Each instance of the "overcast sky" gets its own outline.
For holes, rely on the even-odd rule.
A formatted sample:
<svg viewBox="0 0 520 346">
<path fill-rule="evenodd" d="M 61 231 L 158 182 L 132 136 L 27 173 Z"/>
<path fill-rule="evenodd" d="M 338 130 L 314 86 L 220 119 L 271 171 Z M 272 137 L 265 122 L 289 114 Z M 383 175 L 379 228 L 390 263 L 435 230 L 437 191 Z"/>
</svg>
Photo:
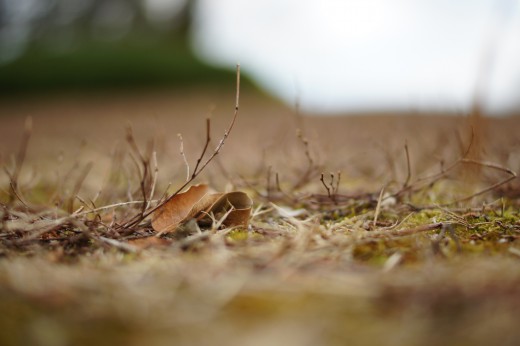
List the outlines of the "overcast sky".
<svg viewBox="0 0 520 346">
<path fill-rule="evenodd" d="M 323 0 L 319 1 L 303 0 L 199 0 L 193 36 L 197 53 L 212 64 L 232 67 L 237 62 L 264 88 L 292 105 L 298 97 L 303 108 L 308 111 L 333 112 L 382 109 L 426 109 L 463 111 L 469 109 L 477 88 L 483 96 L 483 100 L 489 109 L 501 111 L 520 104 L 520 0 Z"/>
</svg>

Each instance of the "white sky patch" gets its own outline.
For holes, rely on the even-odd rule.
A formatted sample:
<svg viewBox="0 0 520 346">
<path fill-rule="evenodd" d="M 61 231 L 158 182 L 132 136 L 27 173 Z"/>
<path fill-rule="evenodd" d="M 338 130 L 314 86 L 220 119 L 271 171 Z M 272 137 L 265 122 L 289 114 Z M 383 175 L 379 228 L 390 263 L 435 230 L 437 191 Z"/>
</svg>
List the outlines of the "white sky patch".
<svg viewBox="0 0 520 346">
<path fill-rule="evenodd" d="M 489 91 L 488 97 L 491 108 L 505 109 L 513 107 L 520 107 L 520 70 L 518 67 L 520 60 L 520 11 L 511 14 L 511 17 L 502 29 L 503 33 L 500 37 L 497 45 L 496 60 L 491 72 Z"/>
<path fill-rule="evenodd" d="M 493 44 L 496 48 L 485 100 L 493 110 L 506 109 L 516 102 L 520 83 L 520 6 L 508 6 L 508 13 L 500 9 L 500 3 L 515 3 L 508 0 L 397 0 L 390 2 L 386 0 L 323 0 L 319 2 L 308 0 L 264 0 L 252 1 L 230 0 L 199 0 L 194 35 L 195 47 L 202 57 L 218 65 L 232 66 L 237 62 L 266 89 L 292 105 L 299 98 L 303 108 L 310 111 L 337 112 L 346 110 L 405 109 L 468 110 L 473 100 L 477 83 L 481 77 L 483 61 L 493 32 L 500 32 L 499 40 Z"/>
</svg>

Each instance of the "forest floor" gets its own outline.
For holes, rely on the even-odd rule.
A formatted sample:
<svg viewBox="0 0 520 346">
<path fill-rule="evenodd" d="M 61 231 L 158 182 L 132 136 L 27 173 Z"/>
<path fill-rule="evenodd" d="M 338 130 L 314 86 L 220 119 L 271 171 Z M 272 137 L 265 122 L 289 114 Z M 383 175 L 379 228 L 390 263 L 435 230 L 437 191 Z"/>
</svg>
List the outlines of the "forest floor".
<svg viewBox="0 0 520 346">
<path fill-rule="evenodd" d="M 520 214 L 520 186 L 515 176 L 520 170 L 520 117 L 484 118 L 473 131 L 468 116 L 439 114 L 373 114 L 342 116 L 303 116 L 264 96 L 242 90 L 239 115 L 222 149 L 190 185 L 206 183 L 218 192 L 243 191 L 254 201 L 249 225 L 227 228 L 217 223 L 199 226 L 188 223 L 182 230 L 157 236 L 148 218 L 138 216 L 175 191 L 192 175 L 206 139 L 206 116 L 211 115 L 211 139 L 206 157 L 214 151 L 234 115 L 234 94 L 223 89 L 27 97 L 0 100 L 0 182 L 0 345 L 29 345 L 194 345 L 343 345 L 348 343 L 390 345 L 520 345 Z M 180 151 L 181 142 L 191 175 Z"/>
</svg>

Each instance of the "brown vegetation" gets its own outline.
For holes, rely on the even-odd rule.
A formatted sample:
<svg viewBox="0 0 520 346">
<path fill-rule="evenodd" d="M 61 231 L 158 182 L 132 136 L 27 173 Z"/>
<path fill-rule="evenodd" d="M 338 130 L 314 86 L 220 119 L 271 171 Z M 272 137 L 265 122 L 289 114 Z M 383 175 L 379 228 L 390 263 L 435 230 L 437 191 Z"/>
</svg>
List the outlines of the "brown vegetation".
<svg viewBox="0 0 520 346">
<path fill-rule="evenodd" d="M 489 344 L 515 345 L 520 339 L 516 324 L 520 311 L 517 297 L 520 292 L 519 248 L 520 226 L 518 197 L 520 189 L 516 175 L 520 168 L 518 118 L 483 119 L 478 139 L 483 151 L 478 158 L 468 156 L 476 142 L 465 116 L 366 115 L 361 117 L 311 117 L 296 115 L 269 99 L 242 93 L 238 118 L 238 101 L 230 94 L 196 92 L 180 95 L 97 98 L 80 98 L 10 101 L 0 106 L 1 163 L 7 173 L 0 179 L 0 311 L 0 344 L 66 345 L 71 344 L 213 344 L 248 345 L 279 344 L 299 345 L 360 343 L 396 345 Z M 218 191 L 244 191 L 254 200 L 250 224 L 230 227 L 213 216 L 213 222 L 199 223 L 183 215 L 173 233 L 153 229 L 150 216 L 187 187 L 205 180 Z M 467 167 L 480 167 L 478 180 L 467 180 Z M 31 115 L 24 132 L 20 115 Z M 205 121 L 208 105 L 216 100 L 219 104 L 209 107 L 211 120 Z"/>
</svg>

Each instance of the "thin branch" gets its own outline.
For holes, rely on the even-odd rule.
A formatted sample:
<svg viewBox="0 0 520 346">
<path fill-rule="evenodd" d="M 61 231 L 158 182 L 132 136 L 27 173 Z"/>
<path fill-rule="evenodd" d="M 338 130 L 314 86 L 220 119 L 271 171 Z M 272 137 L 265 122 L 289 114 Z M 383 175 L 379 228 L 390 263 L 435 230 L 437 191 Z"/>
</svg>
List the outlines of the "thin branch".
<svg viewBox="0 0 520 346">
<path fill-rule="evenodd" d="M 484 194 L 497 188 L 498 187 L 503 185 L 511 181 L 517 177 L 517 174 L 513 171 L 509 169 L 490 162 L 483 162 L 470 159 L 462 159 L 460 163 L 472 164 L 493 169 L 509 174 L 509 177 L 492 185 L 469 196 L 462 198 L 456 200 L 446 204 L 444 204 L 445 206 L 467 201 L 473 199 L 473 198 Z"/>
<path fill-rule="evenodd" d="M 437 173 L 431 175 L 418 178 L 411 184 L 404 185 L 400 190 L 392 195 L 387 197 L 398 197 L 406 192 L 414 192 L 420 190 L 426 186 L 430 186 L 438 181 L 444 177 L 450 172 L 460 165 L 466 158 L 470 151 L 473 144 L 473 131 L 472 136 L 469 144 L 467 148 L 462 157 L 460 157 L 452 163 L 447 167 L 441 166 L 441 171 Z"/>
<path fill-rule="evenodd" d="M 403 187 L 407 187 L 410 181 L 411 177 L 411 171 L 410 158 L 408 146 L 407 142 L 405 142 L 404 148 L 405 150 L 407 166 L 407 176 L 405 181 Z"/>
<path fill-rule="evenodd" d="M 92 202 L 91 200 L 91 204 L 94 206 L 90 206 L 87 201 L 78 195 L 76 195 L 75 198 L 79 200 L 85 207 L 92 211 L 92 210 L 96 208 Z M 73 213 L 76 214 L 78 213 Z"/>
<path fill-rule="evenodd" d="M 13 173 L 11 174 L 6 170 L 11 182 L 10 183 L 11 192 L 9 200 L 8 205 L 12 204 L 16 198 L 22 201 L 22 200 L 18 191 L 18 181 L 20 173 L 26 157 L 28 145 L 32 134 L 32 130 L 33 126 L 31 117 L 28 117 L 25 119 L 24 130 L 17 155 L 15 161 L 15 165 Z"/>
<path fill-rule="evenodd" d="M 239 104 L 240 82 L 240 66 L 241 65 L 237 64 L 237 71 L 236 69 L 237 76 L 236 85 L 237 83 L 235 108 L 234 115 L 229 125 L 220 141 L 212 154 L 205 162 L 200 168 L 197 172 L 198 176 L 204 169 L 213 159 L 220 151 L 224 145 L 226 140 L 233 128 L 237 118 L 239 110 Z M 196 176 L 193 176 L 192 179 L 196 179 Z"/>
<path fill-rule="evenodd" d="M 83 184 L 93 165 L 93 163 L 89 162 L 83 169 L 80 174 L 73 188 L 71 195 L 69 199 L 68 208 L 69 213 L 73 213 L 73 208 L 74 200 L 79 192 Z"/>
<path fill-rule="evenodd" d="M 82 216 L 100 211 L 117 208 L 118 207 L 136 204 L 141 204 L 146 203 L 143 201 L 128 201 L 126 202 L 122 202 L 108 205 L 100 207 L 86 211 L 79 213 L 78 213 L 73 216 Z M 152 200 L 149 202 L 156 202 L 159 200 Z"/>
<path fill-rule="evenodd" d="M 338 171 L 337 174 L 337 178 L 336 185 L 333 191 L 333 194 L 336 196 L 337 195 L 339 191 L 339 187 L 341 179 L 341 171 Z"/>
<path fill-rule="evenodd" d="M 11 192 L 14 196 L 16 200 L 17 198 L 28 210 L 29 208 L 28 203 L 24 201 L 24 200 L 20 194 L 16 186 L 15 186 L 12 181 L 10 184 Z M 13 203 L 10 200 L 8 204 Z"/>
<path fill-rule="evenodd" d="M 141 207 L 141 217 L 145 213 L 149 205 L 148 198 L 148 191 L 154 190 L 154 182 L 152 177 L 150 173 L 151 169 L 150 164 L 150 156 L 152 156 L 154 152 L 154 141 L 152 140 L 148 142 L 147 149 L 144 155 L 140 151 L 133 134 L 132 128 L 128 125 L 126 139 L 134 153 L 138 156 L 140 160 L 140 166 L 136 159 L 134 160 L 137 168 L 138 173 L 140 177 L 140 189 L 142 197 L 144 202 Z M 141 170 L 141 166 L 142 168 L 142 173 Z"/>
<path fill-rule="evenodd" d="M 201 153 L 201 154 L 198 159 L 193 172 L 192 179 L 196 177 L 198 174 L 198 170 L 199 166 L 202 161 L 204 156 L 211 141 L 211 118 L 209 117 L 207 118 L 206 119 L 206 139 L 205 144 Z"/>
<path fill-rule="evenodd" d="M 145 157 L 141 153 L 135 140 L 135 138 L 133 134 L 133 130 L 130 124 L 128 124 L 126 128 L 126 139 L 130 146 L 133 151 L 138 154 L 139 157 L 141 161 L 146 161 Z"/>
<path fill-rule="evenodd" d="M 148 179 L 149 171 L 149 165 L 147 161 L 143 161 L 142 163 L 143 167 L 143 175 L 140 184 L 141 190 L 141 194 L 143 198 L 144 202 L 141 208 L 141 213 L 142 215 L 145 211 L 148 204 L 147 200 L 146 183 Z"/>
<path fill-rule="evenodd" d="M 296 133 L 297 137 L 304 146 L 304 153 L 308 163 L 306 171 L 302 175 L 300 179 L 295 183 L 292 189 L 297 190 L 307 184 L 311 178 L 312 173 L 316 170 L 315 164 L 310 152 L 310 147 L 308 139 L 304 136 L 302 130 L 298 129 Z"/>
<path fill-rule="evenodd" d="M 471 133 L 470 142 L 466 150 L 463 155 L 463 158 L 467 158 L 470 153 L 470 151 L 474 143 L 475 137 L 475 131 L 473 126 L 471 126 Z"/>
<path fill-rule="evenodd" d="M 212 154 L 198 169 L 195 174 L 194 174 L 183 184 L 168 198 L 154 207 L 145 211 L 141 214 L 136 216 L 129 221 L 122 225 L 121 227 L 126 228 L 133 227 L 139 223 L 182 191 L 198 176 L 215 157 L 220 151 L 224 145 L 235 124 L 239 111 L 240 85 L 240 66 L 241 65 L 237 64 L 236 71 L 237 78 L 236 79 L 236 97 L 234 114 L 232 119 L 219 143 Z M 206 123 L 209 125 L 209 122 Z"/>
<path fill-rule="evenodd" d="M 180 141 L 180 153 L 183 159 L 184 163 L 186 167 L 186 181 L 189 180 L 190 176 L 190 167 L 184 151 L 184 146 L 182 134 L 178 133 L 177 135 Z M 198 167 L 195 167 L 195 171 L 197 168 Z"/>
<path fill-rule="evenodd" d="M 327 186 L 326 182 L 324 180 L 324 173 L 321 173 L 320 178 L 320 180 L 322 184 L 325 188 L 327 192 L 328 197 L 331 199 L 332 199 L 331 192 L 329 186 Z"/>
<path fill-rule="evenodd" d="M 335 205 L 336 204 L 337 204 L 336 200 L 336 196 L 334 184 L 334 177 L 335 179 L 334 173 L 330 172 L 330 187 L 332 194 L 331 198 Z"/>
<path fill-rule="evenodd" d="M 266 184 L 267 184 L 266 188 L 266 192 L 268 201 L 270 201 L 271 195 L 271 175 L 272 167 L 273 166 L 269 165 L 267 171 L 267 179 Z"/>
<path fill-rule="evenodd" d="M 382 187 L 380 192 L 379 195 L 377 204 L 374 215 L 373 224 L 375 226 L 376 226 L 379 214 L 380 214 L 380 210 L 384 192 L 386 185 Z"/>
<path fill-rule="evenodd" d="M 154 174 L 151 188 L 149 197 L 146 205 L 146 209 L 148 209 L 149 208 L 151 204 L 151 200 L 152 200 L 155 193 L 156 183 L 157 185 L 158 171 L 157 155 L 155 150 L 154 152 L 153 150 L 152 157 L 154 165 Z"/>
<path fill-rule="evenodd" d="M 362 239 L 384 238 L 395 237 L 406 236 L 428 231 L 439 229 L 443 227 L 445 223 L 441 222 L 436 223 L 423 225 L 416 227 L 402 230 L 388 231 L 386 230 L 382 231 L 378 231 L 368 232 L 366 237 Z"/>
<path fill-rule="evenodd" d="M 277 171 L 275 174 L 275 180 L 276 188 L 278 192 L 283 192 L 281 188 L 279 177 L 279 173 Z"/>
</svg>

